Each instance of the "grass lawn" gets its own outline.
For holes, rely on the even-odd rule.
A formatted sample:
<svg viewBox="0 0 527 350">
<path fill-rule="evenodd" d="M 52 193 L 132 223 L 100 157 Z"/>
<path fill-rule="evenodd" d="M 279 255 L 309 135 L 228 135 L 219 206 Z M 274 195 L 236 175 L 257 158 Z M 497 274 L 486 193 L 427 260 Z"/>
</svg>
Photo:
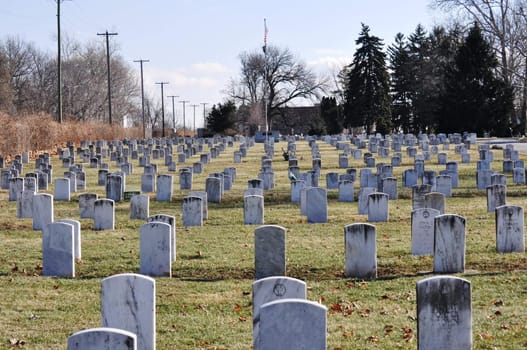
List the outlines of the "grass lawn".
<svg viewBox="0 0 527 350">
<path fill-rule="evenodd" d="M 366 216 L 357 214 L 357 203 L 341 203 L 337 201 L 337 190 L 328 190 L 328 224 L 307 224 L 306 218 L 301 216 L 299 205 L 290 203 L 287 164 L 279 151 L 286 143 L 277 143 L 273 164 L 276 188 L 265 192 L 265 223 L 286 227 L 287 275 L 304 280 L 308 288 L 308 299 L 324 304 L 328 310 L 328 349 L 417 349 L 416 301 L 415 282 L 432 275 L 433 257 L 417 257 L 410 254 L 411 189 L 401 188 L 401 172 L 413 166 L 413 161 L 403 153 L 403 165 L 393 169 L 398 181 L 399 200 L 390 202 L 389 223 L 376 223 L 377 241 L 378 279 L 367 281 L 344 278 L 344 225 L 366 221 Z M 150 194 L 150 215 L 162 213 L 177 216 L 177 260 L 172 265 L 173 278 L 156 278 L 157 349 L 249 349 L 252 345 L 251 289 L 254 278 L 254 226 L 243 225 L 243 192 L 249 180 L 258 176 L 264 144 L 256 144 L 237 167 L 237 178 L 232 190 L 226 193 L 221 204 L 209 203 L 209 218 L 203 227 L 181 227 L 182 200 L 190 191 L 179 191 L 179 178 L 175 172 L 173 202 L 167 203 L 155 202 L 155 194 Z M 16 219 L 16 202 L 8 202 L 7 190 L 1 190 L 0 198 L 0 349 L 18 348 L 31 349 L 65 349 L 68 336 L 77 331 L 100 326 L 100 280 L 114 274 L 139 271 L 139 227 L 145 222 L 129 219 L 129 202 L 116 203 L 114 231 L 94 231 L 92 220 L 82 218 L 82 260 L 76 263 L 76 277 L 72 279 L 42 277 L 41 231 L 32 231 L 32 219 Z M 473 343 L 475 349 L 518 349 L 527 347 L 527 258 L 524 253 L 496 254 L 494 214 L 486 212 L 486 192 L 475 190 L 476 149 L 470 150 L 472 163 L 463 165 L 451 146 L 447 159 L 459 161 L 459 186 L 446 201 L 446 212 L 466 217 L 466 272 L 456 275 L 472 282 Z M 233 165 L 233 153 L 240 144 L 236 144 L 204 166 L 204 174 L 194 174 L 193 190 L 204 190 L 206 175 Z M 344 174 L 344 169 L 338 169 L 338 150 L 318 140 L 322 157 L 320 186 L 325 188 L 325 174 L 334 171 Z M 54 219 L 70 218 L 79 220 L 78 191 L 69 202 L 54 202 Z M 527 206 L 527 186 L 512 184 L 512 174 L 507 174 L 507 204 Z M 307 141 L 297 141 L 297 155 L 301 172 L 311 169 L 311 156 Z M 104 197 L 104 187 L 97 186 L 97 171 L 86 164 L 87 192 L 95 192 Z M 134 173 L 126 178 L 127 190 L 139 189 L 142 170 L 134 160 Z M 494 150 L 493 170 L 501 171 L 503 156 L 501 150 Z M 52 160 L 55 179 L 67 171 L 55 156 Z M 425 169 L 443 170 L 435 155 Z M 177 167 L 190 166 L 200 158 L 196 155 Z M 158 166 L 158 173 L 168 173 L 161 160 L 153 160 Z M 362 160 L 350 160 L 350 167 L 363 168 Z M 34 170 L 32 163 L 25 165 L 25 173 Z M 110 170 L 116 170 L 116 164 L 110 163 Z"/>
</svg>

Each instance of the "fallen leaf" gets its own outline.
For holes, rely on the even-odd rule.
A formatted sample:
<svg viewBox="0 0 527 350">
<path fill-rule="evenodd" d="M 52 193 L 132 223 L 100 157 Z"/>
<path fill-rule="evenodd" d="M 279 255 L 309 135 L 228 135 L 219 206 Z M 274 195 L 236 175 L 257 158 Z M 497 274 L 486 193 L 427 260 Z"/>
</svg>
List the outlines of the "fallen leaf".
<svg viewBox="0 0 527 350">
<path fill-rule="evenodd" d="M 243 322 L 247 321 L 247 317 L 243 315 L 240 315 L 239 318 L 240 321 Z"/>
<path fill-rule="evenodd" d="M 238 304 L 237 303 L 234 307 L 234 310 L 237 312 L 241 312 L 242 310 L 242 306 L 241 306 Z"/>
<path fill-rule="evenodd" d="M 361 317 L 369 317 L 371 313 L 370 309 L 364 309 L 361 313 Z"/>
<path fill-rule="evenodd" d="M 371 335 L 373 336 L 368 337 L 368 341 L 373 342 L 377 342 L 379 341 L 379 337 L 375 335 Z"/>
<path fill-rule="evenodd" d="M 496 306 L 503 306 L 504 304 L 503 300 L 499 299 L 495 301 L 494 304 Z"/>
<path fill-rule="evenodd" d="M 482 333 L 478 335 L 480 336 L 480 338 L 484 340 L 489 340 L 493 338 L 493 336 L 491 334 L 487 333 Z"/>
<path fill-rule="evenodd" d="M 342 304 L 334 303 L 330 307 L 332 311 L 341 312 L 343 311 L 343 307 Z"/>
</svg>

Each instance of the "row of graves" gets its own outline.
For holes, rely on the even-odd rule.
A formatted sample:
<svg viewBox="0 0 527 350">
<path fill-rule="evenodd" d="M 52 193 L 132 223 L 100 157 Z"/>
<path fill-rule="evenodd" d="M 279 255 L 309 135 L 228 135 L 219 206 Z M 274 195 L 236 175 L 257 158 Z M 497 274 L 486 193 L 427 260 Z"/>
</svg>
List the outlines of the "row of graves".
<svg viewBox="0 0 527 350">
<path fill-rule="evenodd" d="M 42 230 L 43 275 L 73 278 L 75 274 L 75 259 L 81 260 L 81 223 L 74 218 L 54 219 L 53 201 L 70 201 L 72 193 L 86 190 L 87 181 L 84 166 L 98 169 L 97 184 L 105 188 L 106 199 L 94 193 L 79 193 L 79 218 L 93 219 L 93 230 L 113 230 L 115 226 L 115 203 L 130 199 L 130 218 L 146 221 L 140 227 L 139 274 L 128 273 L 107 277 L 101 282 L 101 328 L 79 331 L 68 338 L 68 349 L 156 349 L 155 277 L 171 277 L 173 263 L 176 259 L 176 216 L 161 214 L 151 215 L 149 211 L 150 193 L 155 193 L 155 201 L 172 201 L 174 193 L 174 172 L 194 158 L 200 160 L 179 169 L 179 189 L 192 191 L 181 201 L 183 226 L 202 226 L 208 215 L 208 203 L 220 203 L 225 192 L 230 190 L 236 179 L 236 166 L 254 145 L 252 138 L 218 138 L 214 139 L 181 139 L 131 140 L 119 142 L 84 142 L 75 150 L 73 144 L 59 152 L 65 177 L 54 178 L 49 154 L 44 154 L 35 160 L 35 170 L 22 177 L 24 164 L 30 163 L 26 153 L 16 157 L 1 174 L 1 187 L 9 191 L 9 200 L 17 203 L 17 217 L 33 219 L 33 230 Z M 300 216 L 306 216 L 308 224 L 328 222 L 328 191 L 337 190 L 340 202 L 357 202 L 358 215 L 366 215 L 366 222 L 344 226 L 345 248 L 345 276 L 349 278 L 368 279 L 377 277 L 376 228 L 374 223 L 389 221 L 389 202 L 397 200 L 399 187 L 412 188 L 411 234 L 411 255 L 433 255 L 433 272 L 440 275 L 417 282 L 418 347 L 422 349 L 470 349 L 472 345 L 471 281 L 444 274 L 465 272 L 465 217 L 447 212 L 447 201 L 458 184 L 458 164 L 448 160 L 447 152 L 452 146 L 463 163 L 470 163 L 470 148 L 475 147 L 473 137 L 463 143 L 461 135 L 433 135 L 353 136 L 342 135 L 335 137 L 308 137 L 313 167 L 302 173 L 296 156 L 296 138 L 287 138 L 288 176 L 291 203 L 298 203 Z M 275 187 L 273 164 L 275 143 L 265 143 L 259 172 L 249 181 L 243 195 L 245 225 L 259 225 L 254 233 L 255 260 L 255 281 L 253 285 L 253 348 L 258 349 L 326 348 L 326 306 L 306 300 L 306 283 L 286 276 L 286 228 L 264 224 L 264 194 Z M 487 190 L 487 211 L 495 213 L 497 252 L 524 252 L 524 233 L 523 208 L 506 204 L 506 174 L 513 173 L 513 183 L 525 183 L 525 169 L 512 145 L 507 145 L 503 151 L 503 173 L 492 170 L 493 152 L 487 145 L 479 145 L 475 182 L 475 188 Z M 233 164 L 220 173 L 212 173 L 205 179 L 205 191 L 193 191 L 193 174 L 201 174 L 208 164 L 228 149 L 232 150 Z M 322 168 L 320 143 L 330 144 L 338 153 L 338 166 L 344 173 L 326 172 L 325 188 L 319 186 Z M 127 191 L 126 178 L 134 173 L 134 166 L 143 168 L 140 191 Z M 412 159 L 413 167 L 403 170 L 402 180 L 394 177 L 393 169 L 402 166 L 404 158 Z M 424 166 L 433 159 L 446 168 L 438 173 Z M 169 174 L 159 174 L 154 159 L 162 159 Z M 364 162 L 364 167 L 357 169 L 348 167 L 350 157 Z M 108 161 L 113 163 L 120 170 L 111 173 Z M 53 182 L 53 194 L 37 192 L 46 191 Z"/>
</svg>

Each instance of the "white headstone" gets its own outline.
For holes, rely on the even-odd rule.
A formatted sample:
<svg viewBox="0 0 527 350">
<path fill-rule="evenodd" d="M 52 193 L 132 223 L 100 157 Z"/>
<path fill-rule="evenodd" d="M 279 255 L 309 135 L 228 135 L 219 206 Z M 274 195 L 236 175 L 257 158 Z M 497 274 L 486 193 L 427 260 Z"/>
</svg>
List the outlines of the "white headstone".
<svg viewBox="0 0 527 350">
<path fill-rule="evenodd" d="M 462 216 L 445 214 L 434 217 L 434 273 L 460 273 L 464 272 L 465 264 L 465 252 L 466 248 L 465 241 L 465 226 L 466 220 Z"/>
<path fill-rule="evenodd" d="M 284 276 L 286 271 L 286 231 L 283 227 L 275 225 L 264 225 L 255 229 L 255 278 L 259 279 L 272 276 Z"/>
<path fill-rule="evenodd" d="M 65 223 L 50 223 L 43 228 L 42 240 L 43 268 L 42 272 L 43 276 L 70 277 L 75 277 L 74 241 L 74 230 L 73 225 Z"/>
<path fill-rule="evenodd" d="M 172 258 L 171 253 L 171 239 L 172 229 L 169 224 L 158 222 L 152 222 L 141 225 L 140 229 L 140 274 L 156 277 L 171 277 Z"/>
<path fill-rule="evenodd" d="M 114 230 L 115 226 L 115 202 L 110 199 L 103 198 L 94 201 L 94 215 L 93 230 Z"/>
<path fill-rule="evenodd" d="M 411 232 L 411 253 L 414 255 L 434 255 L 434 218 L 441 214 L 438 210 L 431 208 L 420 208 L 412 211 Z"/>
<path fill-rule="evenodd" d="M 137 219 L 146 220 L 149 215 L 149 201 L 150 197 L 146 195 L 135 195 L 131 197 L 130 204 L 130 219 Z"/>
<path fill-rule="evenodd" d="M 524 213 L 523 207 L 518 206 L 504 205 L 496 208 L 495 213 L 496 235 L 496 249 L 498 253 L 525 252 Z"/>
<path fill-rule="evenodd" d="M 67 350 L 137 350 L 137 337 L 134 333 L 119 329 L 107 327 L 101 327 L 99 328 L 94 328 L 76 332 L 68 337 Z"/>
<path fill-rule="evenodd" d="M 111 276 L 102 280 L 101 285 L 101 312 L 102 326 L 120 329 L 136 334 L 137 338 L 137 350 L 155 350 L 156 346 L 156 321 L 155 314 L 156 308 L 155 281 L 153 278 L 137 274 L 126 273 Z"/>
<path fill-rule="evenodd" d="M 345 273 L 346 277 L 357 278 L 375 278 L 377 274 L 376 236 L 375 226 L 361 223 L 362 224 L 352 224 L 344 226 L 345 248 Z"/>
</svg>

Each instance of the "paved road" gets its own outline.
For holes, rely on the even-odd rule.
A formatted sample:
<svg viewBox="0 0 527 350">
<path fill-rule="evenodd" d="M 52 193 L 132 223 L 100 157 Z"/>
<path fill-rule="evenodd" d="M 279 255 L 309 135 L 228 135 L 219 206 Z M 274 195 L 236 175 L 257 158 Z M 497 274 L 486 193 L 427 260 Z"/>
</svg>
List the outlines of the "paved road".
<svg viewBox="0 0 527 350">
<path fill-rule="evenodd" d="M 495 144 L 505 147 L 505 145 L 509 143 L 514 145 L 514 149 L 519 151 L 521 153 L 527 153 L 527 143 L 521 143 L 515 138 L 478 138 L 477 143 L 488 143 L 492 145 Z"/>
</svg>

